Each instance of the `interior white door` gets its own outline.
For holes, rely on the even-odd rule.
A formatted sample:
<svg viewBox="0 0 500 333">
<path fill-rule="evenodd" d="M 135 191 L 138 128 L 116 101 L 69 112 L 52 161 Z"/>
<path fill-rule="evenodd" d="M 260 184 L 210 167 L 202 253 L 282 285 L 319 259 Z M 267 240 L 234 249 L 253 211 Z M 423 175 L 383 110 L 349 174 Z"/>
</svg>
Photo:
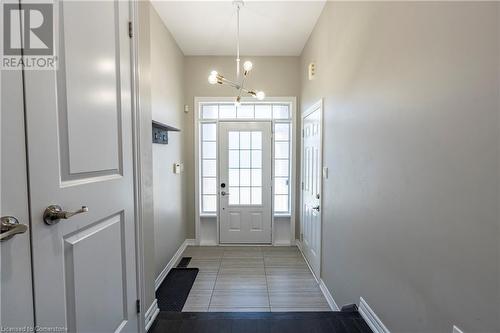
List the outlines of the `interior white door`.
<svg viewBox="0 0 500 333">
<path fill-rule="evenodd" d="M 271 231 L 272 211 L 271 198 L 272 194 L 271 157 L 271 122 L 219 122 L 219 151 L 220 157 L 219 161 L 220 235 L 220 243 L 271 243 Z"/>
<path fill-rule="evenodd" d="M 1 178 L 0 187 L 1 191 L 0 210 L 3 224 L 0 236 L 0 276 L 1 280 L 0 289 L 0 328 L 13 328 L 34 327 L 31 267 L 30 240 L 28 227 L 29 223 L 25 139 L 22 78 L 22 72 L 18 70 L 6 70 L 1 72 Z M 13 222 L 12 217 L 16 219 L 19 225 L 9 225 L 9 221 Z"/>
<path fill-rule="evenodd" d="M 64 328 L 71 332 L 138 332 L 135 245 L 131 81 L 130 40 L 128 34 L 128 24 L 130 17 L 129 1 L 60 1 L 56 17 L 59 37 L 58 53 L 59 67 L 57 71 L 25 71 L 25 84 L 32 226 L 33 263 L 36 324 L 43 327 Z M 63 211 L 80 213 L 76 215 L 59 213 L 60 220 L 44 215 L 49 205 L 59 205 Z M 88 212 L 79 208 L 88 206 Z"/>
<path fill-rule="evenodd" d="M 311 267 L 317 278 L 320 278 L 321 252 L 321 206 L 322 184 L 322 109 L 320 105 L 317 105 L 304 114 L 302 119 L 303 133 L 302 170 L 302 204 L 301 235 L 303 251 Z"/>
</svg>

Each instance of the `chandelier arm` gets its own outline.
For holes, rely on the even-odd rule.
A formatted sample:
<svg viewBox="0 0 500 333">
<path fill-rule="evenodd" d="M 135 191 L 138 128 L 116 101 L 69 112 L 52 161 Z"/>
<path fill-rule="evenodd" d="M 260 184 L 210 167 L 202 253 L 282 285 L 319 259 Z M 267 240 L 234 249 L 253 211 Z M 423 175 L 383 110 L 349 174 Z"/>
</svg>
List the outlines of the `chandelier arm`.
<svg viewBox="0 0 500 333">
<path fill-rule="evenodd" d="M 237 56 L 236 61 L 237 69 L 236 74 L 237 72 L 237 80 L 239 79 L 240 73 L 240 5 L 238 2 L 237 7 Z"/>
</svg>

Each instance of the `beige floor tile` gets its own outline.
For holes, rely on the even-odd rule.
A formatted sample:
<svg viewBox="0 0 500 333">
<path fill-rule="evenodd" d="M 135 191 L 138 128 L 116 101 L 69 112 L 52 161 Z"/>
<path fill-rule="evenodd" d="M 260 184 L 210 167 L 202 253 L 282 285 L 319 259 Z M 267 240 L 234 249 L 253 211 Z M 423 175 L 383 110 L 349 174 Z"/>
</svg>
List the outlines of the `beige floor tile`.
<svg viewBox="0 0 500 333">
<path fill-rule="evenodd" d="M 267 283 L 266 279 L 264 275 L 257 276 L 235 275 L 226 275 L 218 277 L 215 286 L 215 290 L 247 290 L 267 292 Z"/>
<path fill-rule="evenodd" d="M 214 290 L 210 304 L 210 307 L 239 308 L 262 307 L 269 307 L 269 300 L 267 292 L 254 291 L 234 290 Z"/>
<path fill-rule="evenodd" d="M 245 275 L 250 276 L 261 275 L 265 275 L 265 270 L 263 265 L 260 267 L 221 267 L 219 271 L 219 276 L 222 275 Z"/>
<path fill-rule="evenodd" d="M 262 257 L 246 258 L 228 258 L 224 257 L 221 261 L 221 267 L 226 268 L 241 268 L 264 267 L 264 258 Z"/>
<path fill-rule="evenodd" d="M 266 275 L 269 276 L 290 276 L 313 277 L 313 276 L 308 267 L 306 266 L 304 267 L 266 267 Z"/>
<path fill-rule="evenodd" d="M 267 282 L 268 288 L 270 292 L 277 291 L 313 291 L 317 292 L 321 290 L 320 289 L 316 281 L 313 277 L 281 276 L 267 276 Z"/>
<path fill-rule="evenodd" d="M 287 257 L 266 257 L 265 256 L 264 261 L 266 268 L 269 267 L 293 267 L 306 268 L 308 269 L 307 265 L 303 258 Z"/>
<path fill-rule="evenodd" d="M 193 306 L 185 305 L 182 310 L 182 312 L 208 312 L 208 306 Z"/>
<path fill-rule="evenodd" d="M 199 268 L 199 272 L 202 273 L 218 273 L 220 266 L 220 259 L 192 259 L 187 267 L 192 268 Z"/>
<path fill-rule="evenodd" d="M 204 308 L 208 309 L 208 308 L 212 294 L 212 290 L 191 290 L 185 303 L 184 308 Z"/>
<path fill-rule="evenodd" d="M 208 246 L 197 247 L 193 246 L 188 246 L 181 256 L 186 257 L 191 257 L 194 259 L 217 259 L 222 257 L 223 253 L 224 252 L 222 248 L 218 247 Z"/>
<path fill-rule="evenodd" d="M 235 308 L 217 307 L 209 307 L 208 312 L 270 312 L 270 308 L 268 307 L 252 307 L 248 308 L 240 307 Z"/>
<path fill-rule="evenodd" d="M 314 292 L 308 291 L 270 291 L 269 296 L 271 307 L 284 308 L 311 308 L 328 307 L 328 304 L 321 291 Z"/>
<path fill-rule="evenodd" d="M 333 311 L 327 306 L 328 307 L 322 306 L 324 307 L 293 307 L 287 308 L 275 307 L 271 307 L 271 312 L 328 312 Z"/>
<path fill-rule="evenodd" d="M 217 277 L 217 273 L 205 273 L 199 272 L 193 285 L 191 290 L 213 290 L 215 285 L 215 282 Z"/>
</svg>

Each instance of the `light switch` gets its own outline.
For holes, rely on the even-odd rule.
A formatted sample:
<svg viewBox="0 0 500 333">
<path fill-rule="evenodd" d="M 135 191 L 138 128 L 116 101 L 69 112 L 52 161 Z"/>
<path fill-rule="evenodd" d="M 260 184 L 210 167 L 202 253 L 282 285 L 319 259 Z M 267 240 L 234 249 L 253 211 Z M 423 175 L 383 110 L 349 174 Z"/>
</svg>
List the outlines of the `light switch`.
<svg viewBox="0 0 500 333">
<path fill-rule="evenodd" d="M 328 179 L 328 167 L 323 167 L 322 170 L 323 177 L 324 179 Z"/>
<path fill-rule="evenodd" d="M 173 170 L 175 174 L 179 174 L 181 173 L 183 168 L 183 164 L 178 162 L 179 163 L 174 163 L 174 165 Z"/>
</svg>

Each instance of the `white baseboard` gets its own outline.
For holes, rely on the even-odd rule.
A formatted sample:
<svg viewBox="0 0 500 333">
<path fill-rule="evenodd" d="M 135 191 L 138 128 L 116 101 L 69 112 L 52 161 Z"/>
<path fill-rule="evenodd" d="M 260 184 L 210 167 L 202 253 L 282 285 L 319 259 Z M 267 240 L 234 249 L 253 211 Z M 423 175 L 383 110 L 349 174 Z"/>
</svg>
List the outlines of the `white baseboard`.
<svg viewBox="0 0 500 333">
<path fill-rule="evenodd" d="M 186 248 L 187 246 L 191 246 L 196 244 L 196 241 L 193 239 L 186 239 L 181 245 L 169 262 L 156 279 L 155 282 L 155 290 L 157 290 L 169 272 L 176 264 L 181 258 L 182 254 Z"/>
<path fill-rule="evenodd" d="M 375 333 L 390 333 L 390 332 L 375 313 L 370 307 L 365 300 L 361 297 L 359 306 L 358 310 L 361 315 L 372 330 Z"/>
<path fill-rule="evenodd" d="M 157 299 L 154 299 L 153 303 L 151 305 L 148 309 L 145 314 L 145 331 L 147 332 L 150 328 L 154 322 L 160 311 L 157 304 Z"/>
<path fill-rule="evenodd" d="M 322 279 L 320 279 L 319 286 L 328 303 L 330 307 L 333 311 L 340 311 L 340 309 L 336 303 L 334 299 Z"/>
</svg>

